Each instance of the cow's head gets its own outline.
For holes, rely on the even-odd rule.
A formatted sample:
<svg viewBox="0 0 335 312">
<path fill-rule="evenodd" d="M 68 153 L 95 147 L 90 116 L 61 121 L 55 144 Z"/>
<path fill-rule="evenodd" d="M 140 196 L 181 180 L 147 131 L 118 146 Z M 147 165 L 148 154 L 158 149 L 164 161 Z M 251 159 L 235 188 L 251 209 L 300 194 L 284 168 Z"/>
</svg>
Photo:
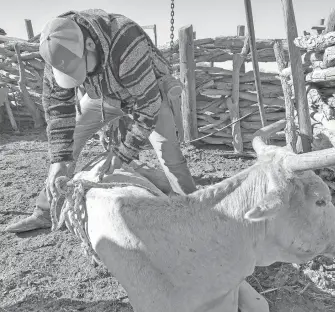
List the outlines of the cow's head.
<svg viewBox="0 0 335 312">
<path fill-rule="evenodd" d="M 265 197 L 254 207 L 245 214 L 245 219 L 252 222 L 265 221 L 266 234 L 265 243 L 262 248 L 267 250 L 260 250 L 260 254 L 264 255 L 258 260 L 258 265 L 269 265 L 274 259 L 278 261 L 299 263 L 308 261 L 318 255 L 335 256 L 335 209 L 329 188 L 325 182 L 311 170 L 335 165 L 335 148 L 296 155 L 287 148 L 271 146 L 266 145 L 262 138 L 267 136 L 276 129 L 276 125 L 270 125 L 267 130 L 259 133 L 253 140 L 253 146 L 258 156 L 259 162 L 268 178 L 268 184 Z"/>
</svg>

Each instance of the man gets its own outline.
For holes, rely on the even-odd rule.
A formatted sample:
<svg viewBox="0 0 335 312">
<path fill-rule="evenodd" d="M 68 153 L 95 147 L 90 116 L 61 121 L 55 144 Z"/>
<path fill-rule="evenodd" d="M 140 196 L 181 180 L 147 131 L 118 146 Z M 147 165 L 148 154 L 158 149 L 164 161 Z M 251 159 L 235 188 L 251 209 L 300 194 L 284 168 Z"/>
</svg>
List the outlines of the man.
<svg viewBox="0 0 335 312">
<path fill-rule="evenodd" d="M 73 172 L 75 162 L 89 137 L 99 130 L 106 122 L 120 118 L 128 114 L 132 115 L 133 123 L 117 146 L 112 146 L 109 157 L 110 162 L 100 167 L 99 177 L 109 168 L 110 173 L 124 162 L 128 164 L 137 157 L 148 138 L 157 155 L 174 192 L 188 194 L 196 190 L 195 184 L 182 154 L 175 130 L 173 114 L 164 94 L 160 89 L 159 81 L 170 76 L 170 67 L 164 58 L 141 27 L 128 18 L 117 14 L 108 14 L 101 10 L 88 10 L 79 12 L 68 12 L 50 21 L 43 29 L 40 40 L 40 54 L 46 62 L 43 87 L 43 103 L 47 124 L 47 131 L 51 164 L 45 189 L 39 195 L 34 212 L 30 217 L 7 227 L 7 232 L 22 232 L 51 226 L 49 204 L 56 194 L 55 179 L 63 175 L 69 175 Z M 79 102 L 77 92 L 80 85 L 84 87 L 86 93 Z"/>
</svg>

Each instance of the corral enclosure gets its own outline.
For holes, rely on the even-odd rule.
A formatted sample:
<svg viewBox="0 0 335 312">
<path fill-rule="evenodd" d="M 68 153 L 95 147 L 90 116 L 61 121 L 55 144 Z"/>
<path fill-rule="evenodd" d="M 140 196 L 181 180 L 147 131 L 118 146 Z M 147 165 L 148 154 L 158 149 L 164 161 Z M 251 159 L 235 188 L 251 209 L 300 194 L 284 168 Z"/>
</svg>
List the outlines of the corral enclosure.
<svg viewBox="0 0 335 312">
<path fill-rule="evenodd" d="M 205 144 L 224 145 L 232 147 L 236 150 L 251 149 L 251 140 L 254 132 L 261 128 L 261 117 L 257 111 L 258 103 L 254 73 L 251 67 L 251 54 L 246 45 L 246 36 L 221 36 L 223 37 L 195 39 L 193 43 L 194 47 L 196 109 L 198 137 L 201 137 L 221 128 L 226 128 L 202 140 Z M 5 121 L 11 120 L 12 127 L 16 129 L 21 124 L 34 123 L 36 127 L 43 124 L 44 115 L 41 98 L 44 63 L 38 52 L 39 35 L 29 40 L 11 41 L 4 37 L 0 38 L 4 42 L 0 44 L 0 82 L 2 98 L 6 99 L 8 93 L 8 103 L 3 107 L 0 113 Z M 313 46 L 308 52 L 306 47 L 300 47 L 301 55 L 305 72 L 305 77 L 309 107 L 316 124 L 322 124 L 326 121 L 333 119 L 333 111 L 335 100 L 333 94 L 335 82 L 332 75 L 334 63 L 334 43 L 330 40 L 323 48 L 313 51 Z M 285 103 L 282 85 L 274 51 L 274 43 L 278 41 L 283 43 L 285 62 L 289 61 L 287 44 L 286 40 L 263 39 L 257 39 L 256 44 L 258 59 L 260 63 L 260 78 L 262 86 L 262 95 L 267 122 L 270 123 L 285 118 Z M 176 76 L 179 76 L 180 58 L 179 39 L 174 44 L 172 51 L 172 61 Z M 273 139 L 275 144 L 285 145 L 285 132 L 279 132 Z M 170 48 L 160 48 L 168 60 L 171 53 Z M 231 126 L 228 126 L 231 122 L 248 114 L 252 114 Z M 243 33 L 244 26 L 238 26 L 239 35 Z M 292 80 L 289 80 L 292 96 L 294 93 Z M 237 64 L 242 61 L 236 59 L 240 54 L 243 58 L 242 64 Z M 151 37 L 156 38 L 156 31 Z M 148 27 L 155 30 L 154 26 Z"/>
<path fill-rule="evenodd" d="M 112 311 L 131 311 L 122 287 L 102 268 L 93 269 L 81 253 L 79 242 L 65 232 L 53 233 L 43 230 L 38 233 L 19 236 L 8 234 L 1 234 L 4 243 L 1 247 L 0 271 L 4 268 L 0 283 L 3 290 L 0 301 L 4 311 L 104 311 L 112 306 Z M 230 160 L 224 158 L 222 148 L 232 150 L 237 148 L 250 149 L 253 132 L 261 128 L 254 74 L 250 69 L 251 53 L 245 54 L 246 68 L 234 73 L 234 61 L 245 45 L 246 36 L 225 36 L 216 38 L 201 38 L 194 41 L 196 109 L 198 137 L 203 136 L 228 125 L 239 116 L 244 116 L 252 112 L 256 112 L 240 122 L 202 140 L 206 145 L 202 150 L 183 145 L 183 151 L 186 156 L 198 186 L 202 187 L 224 179 L 252 164 L 252 160 L 241 158 Z M 259 269 L 249 279 L 250 283 L 269 300 L 271 311 L 286 311 L 290 308 L 302 311 L 334 311 L 334 262 L 319 258 L 303 266 L 277 264 L 265 269 Z M 31 213 L 37 195 L 43 184 L 47 167 L 47 146 L 43 126 L 40 130 L 28 131 L 27 136 L 5 132 L 1 150 L 3 156 L 1 166 L 5 176 L 0 182 L 0 188 L 8 191 L 0 196 L 4 203 L 1 230 L 8 223 Z M 44 64 L 38 52 L 38 36 L 28 42 L 24 40 L 18 42 L 8 41 L 0 45 L 0 90 L 9 95 L 3 109 L 6 126 L 15 125 L 23 131 L 28 126 L 39 126 L 44 117 L 41 103 L 43 70 Z M 333 119 L 335 80 L 333 74 L 334 42 L 331 34 L 321 40 L 329 44 L 322 47 L 310 45 L 308 49 L 301 44 L 300 50 L 304 68 L 307 94 L 311 117 L 321 129 L 315 132 L 314 148 L 325 148 L 333 145 L 332 132 L 327 128 L 329 120 Z M 279 72 L 269 72 L 263 69 L 266 63 L 277 64 L 273 48 L 275 41 L 257 39 L 258 60 L 264 64 L 261 68 L 262 93 L 266 115 L 269 124 L 286 117 L 283 89 Z M 180 60 L 179 41 L 176 41 L 173 50 L 173 63 L 177 76 Z M 93 140 L 87 145 L 84 155 L 88 158 L 100 151 L 97 142 Z M 285 145 L 285 133 L 281 132 L 271 141 L 279 145 Z M 324 171 L 324 178 L 331 183 L 334 179 L 333 170 Z M 142 155 L 142 160 L 149 162 L 155 157 L 149 150 Z M 283 40 L 286 63 L 288 59 L 286 40 Z M 299 42 L 306 42 L 313 37 L 303 36 Z M 162 48 L 163 53 L 169 58 L 169 51 Z M 238 111 L 235 107 L 238 93 Z"/>
</svg>

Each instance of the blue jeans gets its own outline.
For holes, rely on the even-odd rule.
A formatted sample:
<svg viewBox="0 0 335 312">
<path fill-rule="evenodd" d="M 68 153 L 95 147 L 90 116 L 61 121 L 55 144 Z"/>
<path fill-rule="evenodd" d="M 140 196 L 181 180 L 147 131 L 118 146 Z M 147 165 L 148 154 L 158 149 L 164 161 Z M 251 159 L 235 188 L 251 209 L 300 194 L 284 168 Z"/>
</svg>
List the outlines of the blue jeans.
<svg viewBox="0 0 335 312">
<path fill-rule="evenodd" d="M 195 184 L 181 150 L 174 125 L 174 117 L 171 109 L 167 101 L 163 99 L 155 129 L 148 138 L 155 151 L 166 176 L 170 183 L 173 191 L 179 194 L 190 194 L 196 190 Z M 88 139 L 101 128 L 104 124 L 101 123 L 101 99 L 91 99 L 86 94 L 80 99 L 81 110 L 81 114 L 77 114 L 76 125 L 74 135 L 73 155 L 75 160 L 78 158 Z M 109 100 L 104 104 L 105 114 L 105 123 L 120 118 L 126 114 L 120 108 L 120 102 L 116 100 Z M 40 217 L 50 219 L 49 211 L 50 207 L 47 198 L 45 188 L 40 193 L 36 203 L 34 214 Z M 75 170 L 72 167 L 69 171 Z"/>
</svg>

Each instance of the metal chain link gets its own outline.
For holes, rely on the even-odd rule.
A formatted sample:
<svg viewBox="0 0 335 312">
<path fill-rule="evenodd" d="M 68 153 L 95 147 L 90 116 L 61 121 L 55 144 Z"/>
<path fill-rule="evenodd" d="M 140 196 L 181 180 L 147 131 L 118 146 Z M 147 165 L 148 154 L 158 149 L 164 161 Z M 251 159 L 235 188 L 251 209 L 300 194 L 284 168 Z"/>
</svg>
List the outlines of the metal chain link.
<svg viewBox="0 0 335 312">
<path fill-rule="evenodd" d="M 171 17 L 170 24 L 171 22 L 170 32 L 171 30 L 170 39 L 171 39 L 170 44 L 170 64 L 172 65 L 173 52 L 174 44 L 174 0 L 171 0 Z"/>
</svg>

